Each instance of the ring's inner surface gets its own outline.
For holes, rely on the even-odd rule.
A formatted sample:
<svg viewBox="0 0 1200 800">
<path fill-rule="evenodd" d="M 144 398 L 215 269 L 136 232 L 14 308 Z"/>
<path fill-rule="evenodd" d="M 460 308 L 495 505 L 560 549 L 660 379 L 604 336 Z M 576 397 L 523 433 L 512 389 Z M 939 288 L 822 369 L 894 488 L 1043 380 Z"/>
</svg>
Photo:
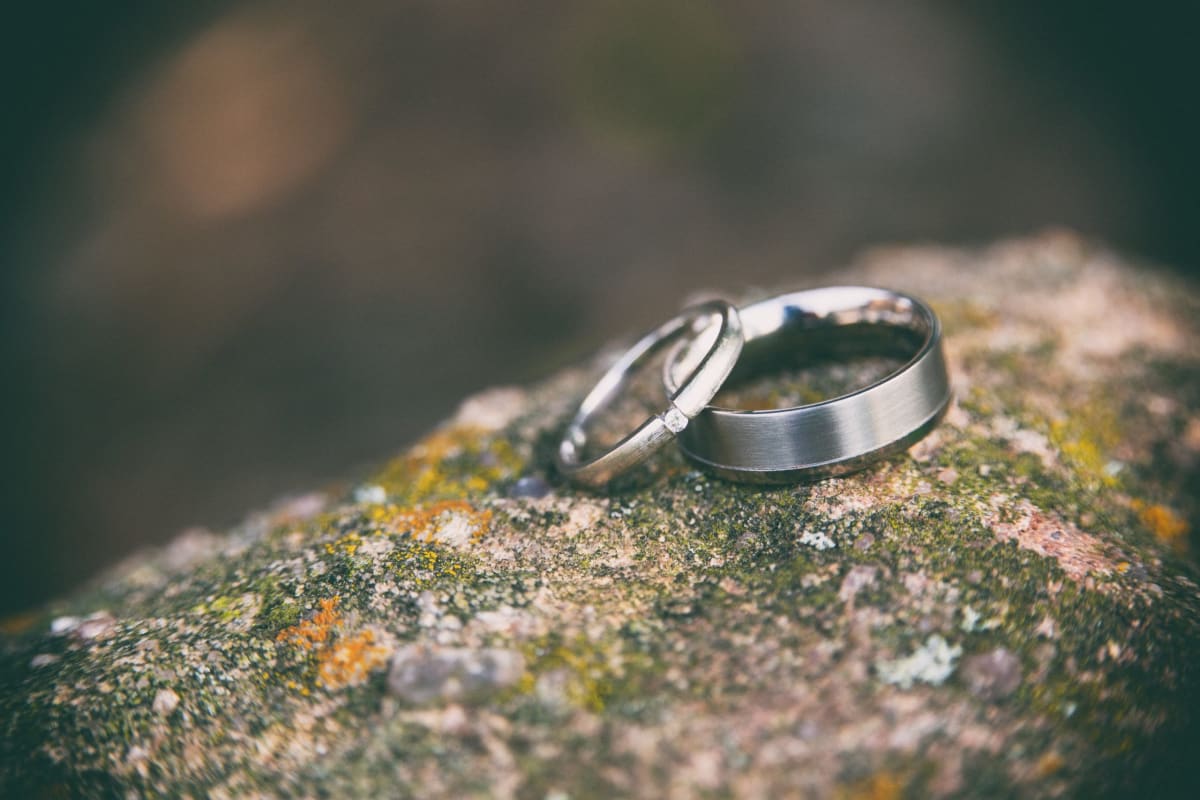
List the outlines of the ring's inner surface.
<svg viewBox="0 0 1200 800">
<path fill-rule="evenodd" d="M 794 407 L 836 398 L 870 386 L 898 370 L 918 353 L 931 336 L 932 322 L 903 297 L 893 300 L 877 300 L 859 307 L 817 312 L 798 304 L 754 304 L 741 311 L 747 339 L 736 367 L 710 405 L 729 410 L 765 410 Z M 692 372 L 698 355 L 691 346 L 681 345 L 671 356 L 668 386 L 675 385 Z"/>
</svg>

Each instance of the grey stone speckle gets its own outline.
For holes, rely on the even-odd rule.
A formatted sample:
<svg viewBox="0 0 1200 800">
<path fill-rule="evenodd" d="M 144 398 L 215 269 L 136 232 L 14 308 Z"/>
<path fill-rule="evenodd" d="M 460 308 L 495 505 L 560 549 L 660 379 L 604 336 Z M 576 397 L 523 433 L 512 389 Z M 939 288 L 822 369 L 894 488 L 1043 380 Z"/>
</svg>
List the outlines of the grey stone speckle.
<svg viewBox="0 0 1200 800">
<path fill-rule="evenodd" d="M 162 689 L 157 692 L 154 698 L 152 705 L 153 710 L 156 714 L 163 715 L 169 715 L 178 707 L 180 700 L 179 696 L 172 689 Z"/>
<path fill-rule="evenodd" d="M 852 600 L 861 590 L 875 583 L 878 568 L 872 565 L 855 565 L 846 575 L 839 589 L 838 598 L 844 602 Z"/>
<path fill-rule="evenodd" d="M 388 677 L 388 689 L 391 694 L 410 704 L 423 705 L 465 699 L 478 699 L 496 690 L 514 685 L 524 672 L 524 660 L 519 652 L 488 647 L 480 650 L 412 645 L 401 649 L 394 655 Z"/>
<path fill-rule="evenodd" d="M 71 631 L 73 635 L 82 640 L 87 641 L 103 637 L 112 631 L 115 621 L 113 615 L 106 610 L 102 610 L 89 615 L 77 624 Z"/>
<path fill-rule="evenodd" d="M 1022 671 L 1020 659 L 1012 652 L 1004 648 L 997 648 L 984 653 L 973 655 L 963 660 L 960 672 L 962 679 L 972 694 L 988 701 L 997 701 L 1010 696 L 1021 685 Z"/>
</svg>

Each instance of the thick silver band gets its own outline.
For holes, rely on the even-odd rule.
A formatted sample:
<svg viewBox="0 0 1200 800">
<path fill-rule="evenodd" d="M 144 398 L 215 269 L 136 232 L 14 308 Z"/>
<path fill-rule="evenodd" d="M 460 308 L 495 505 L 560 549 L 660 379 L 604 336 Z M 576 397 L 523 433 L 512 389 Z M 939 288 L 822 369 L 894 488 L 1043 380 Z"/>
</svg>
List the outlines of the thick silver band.
<svg viewBox="0 0 1200 800">
<path fill-rule="evenodd" d="M 848 473 L 911 445 L 937 425 L 951 398 L 942 348 L 941 326 L 933 310 L 916 298 L 888 290 L 864 287 L 832 287 L 785 294 L 740 309 L 746 343 L 738 373 L 761 371 L 807 354 L 834 357 L 842 353 L 870 351 L 908 357 L 902 367 L 863 389 L 819 403 L 775 410 L 744 411 L 710 406 L 699 414 L 678 439 L 681 448 L 690 459 L 730 480 L 770 484 L 791 482 Z M 671 392 L 696 356 L 684 343 L 671 352 L 663 371 L 667 390 Z"/>
<path fill-rule="evenodd" d="M 577 483 L 596 488 L 604 486 L 616 475 L 643 461 L 682 431 L 716 394 L 732 370 L 742 350 L 743 334 L 738 312 L 728 302 L 717 300 L 693 306 L 644 336 L 610 367 L 586 397 L 566 430 L 557 452 L 557 468 L 567 478 Z M 662 413 L 651 417 L 606 453 L 590 461 L 581 462 L 581 454 L 587 441 L 587 429 L 594 415 L 612 402 L 639 366 L 648 358 L 685 333 L 694 333 L 693 345 L 707 345 L 709 329 L 715 331 L 715 336 L 702 354 L 695 354 L 699 364 L 670 392 L 670 406 Z M 711 325 L 714 318 L 719 319 L 719 325 Z"/>
</svg>

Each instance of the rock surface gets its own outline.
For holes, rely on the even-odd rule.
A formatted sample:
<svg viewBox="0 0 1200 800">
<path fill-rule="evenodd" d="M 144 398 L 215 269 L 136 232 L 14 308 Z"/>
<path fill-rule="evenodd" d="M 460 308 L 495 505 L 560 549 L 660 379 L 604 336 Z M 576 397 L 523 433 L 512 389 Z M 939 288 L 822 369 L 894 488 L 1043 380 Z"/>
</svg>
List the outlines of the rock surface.
<svg viewBox="0 0 1200 800">
<path fill-rule="evenodd" d="M 1065 233 L 973 251 L 920 248 L 881 251 L 829 280 L 889 285 L 929 297 L 943 318 L 957 400 L 942 426 L 906 454 L 844 479 L 764 491 L 713 480 L 668 452 L 640 482 L 605 497 L 570 491 L 548 469 L 555 433 L 597 370 L 593 364 L 527 389 L 501 389 L 471 399 L 445 425 L 363 482 L 282 503 L 222 535 L 192 531 L 162 551 L 134 557 L 84 591 L 40 613 L 0 622 L 0 796 L 186 795 L 515 797 L 1098 795 L 1188 791 L 1200 685 L 1200 591 L 1190 556 L 1200 478 L 1200 293 L 1168 276 L 1127 266 Z M 851 368 L 825 365 L 782 375 L 740 391 L 779 402 L 864 379 Z"/>
</svg>

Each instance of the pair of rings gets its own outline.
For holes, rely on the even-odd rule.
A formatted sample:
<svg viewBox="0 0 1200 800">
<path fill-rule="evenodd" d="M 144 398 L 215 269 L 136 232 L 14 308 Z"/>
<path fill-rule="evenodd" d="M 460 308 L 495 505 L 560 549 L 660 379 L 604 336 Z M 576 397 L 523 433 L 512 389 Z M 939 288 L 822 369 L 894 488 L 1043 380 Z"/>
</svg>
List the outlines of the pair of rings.
<svg viewBox="0 0 1200 800">
<path fill-rule="evenodd" d="M 597 489 L 676 438 L 686 457 L 723 478 L 742 482 L 776 484 L 846 474 L 908 447 L 932 430 L 947 409 L 951 395 L 942 348 L 941 325 L 928 305 L 913 296 L 878 288 L 846 286 L 816 289 L 786 294 L 736 309 L 724 300 L 697 304 L 644 336 L 606 371 L 566 428 L 556 459 L 559 472 L 574 482 Z M 816 356 L 839 356 L 852 352 L 867 352 L 906 359 L 901 366 L 868 386 L 821 402 L 787 408 L 749 411 L 708 405 L 727 381 Z M 583 455 L 589 430 L 597 415 L 618 398 L 640 365 L 672 343 L 664 368 L 666 407 L 601 455 L 586 461 Z"/>
</svg>

